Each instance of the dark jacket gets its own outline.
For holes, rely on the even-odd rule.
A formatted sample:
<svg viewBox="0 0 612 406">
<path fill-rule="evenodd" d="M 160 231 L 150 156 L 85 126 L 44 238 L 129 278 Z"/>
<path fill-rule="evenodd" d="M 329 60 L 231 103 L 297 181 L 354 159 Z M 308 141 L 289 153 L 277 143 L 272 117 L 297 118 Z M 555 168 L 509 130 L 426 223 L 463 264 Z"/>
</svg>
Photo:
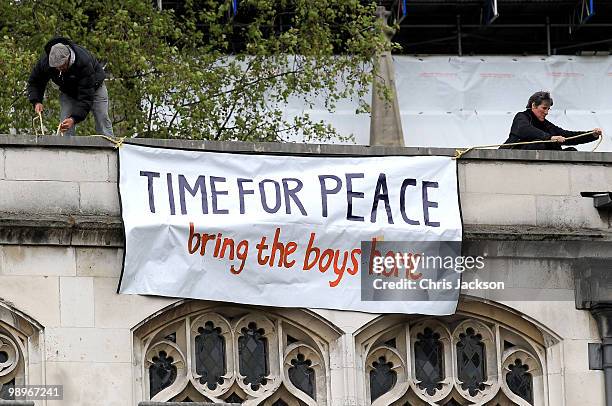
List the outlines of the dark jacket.
<svg viewBox="0 0 612 406">
<path fill-rule="evenodd" d="M 543 140 L 550 140 L 551 137 L 557 135 L 568 137 L 575 136 L 589 131 L 568 131 L 556 126 L 547 120 L 541 121 L 532 113 L 531 108 L 516 114 L 513 121 L 510 132 L 509 137 L 504 144 L 509 144 L 519 142 Z M 537 143 L 525 145 L 511 146 L 501 146 L 500 149 L 527 149 L 531 150 L 536 149 L 562 150 L 562 146 L 581 144 L 597 140 L 595 134 L 589 135 L 570 140 L 562 144 L 558 143 Z"/>
<path fill-rule="evenodd" d="M 91 109 L 95 92 L 102 84 L 105 78 L 105 73 L 102 66 L 92 54 L 84 48 L 65 38 L 55 38 L 47 43 L 44 48 L 45 52 L 34 67 L 28 80 L 28 99 L 33 104 L 42 103 L 45 89 L 50 79 L 59 86 L 60 91 L 73 98 L 77 101 L 69 115 L 77 122 L 83 121 Z M 69 46 L 75 54 L 75 60 L 68 70 L 60 75 L 58 70 L 49 66 L 48 55 L 52 46 L 58 43 L 62 43 Z"/>
</svg>

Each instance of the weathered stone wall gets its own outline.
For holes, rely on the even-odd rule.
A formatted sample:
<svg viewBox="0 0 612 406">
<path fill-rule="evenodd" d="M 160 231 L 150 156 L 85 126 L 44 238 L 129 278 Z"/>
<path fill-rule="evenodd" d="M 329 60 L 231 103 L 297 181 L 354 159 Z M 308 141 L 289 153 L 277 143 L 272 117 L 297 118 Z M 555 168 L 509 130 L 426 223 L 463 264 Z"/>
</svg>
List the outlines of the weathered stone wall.
<svg viewBox="0 0 612 406">
<path fill-rule="evenodd" d="M 0 138 L 0 298 L 44 326 L 41 350 L 45 361 L 41 380 L 49 384 L 63 384 L 65 401 L 52 404 L 79 405 L 134 405 L 140 399 L 133 382 L 132 328 L 152 314 L 176 301 L 172 299 L 116 294 L 123 252 L 117 184 L 117 153 L 107 141 L 97 138 Z M 501 300 L 503 304 L 540 328 L 550 340 L 548 352 L 549 405 L 603 405 L 603 373 L 588 368 L 587 343 L 599 341 L 596 324 L 588 311 L 576 310 L 573 300 L 574 285 L 572 267 L 575 258 L 589 257 L 612 258 L 612 236 L 609 212 L 599 212 L 593 206 L 592 200 L 579 195 L 586 191 L 608 191 L 612 189 L 612 154 L 563 153 L 526 151 L 473 151 L 459 161 L 459 177 L 466 244 L 470 250 L 489 253 L 488 265 L 513 288 L 541 287 L 561 296 L 564 300 L 520 301 Z M 343 355 L 332 361 L 333 405 L 364 404 L 363 393 L 350 378 L 357 370 L 352 349 L 353 334 L 377 316 L 319 309 L 319 314 L 345 332 L 340 343 Z M 284 144 L 251 144 L 138 140 L 142 143 L 214 150 L 337 155 L 420 154 L 452 155 L 454 151 L 417 148 L 351 147 Z M 483 299 L 497 302 L 499 298 L 491 296 Z"/>
</svg>

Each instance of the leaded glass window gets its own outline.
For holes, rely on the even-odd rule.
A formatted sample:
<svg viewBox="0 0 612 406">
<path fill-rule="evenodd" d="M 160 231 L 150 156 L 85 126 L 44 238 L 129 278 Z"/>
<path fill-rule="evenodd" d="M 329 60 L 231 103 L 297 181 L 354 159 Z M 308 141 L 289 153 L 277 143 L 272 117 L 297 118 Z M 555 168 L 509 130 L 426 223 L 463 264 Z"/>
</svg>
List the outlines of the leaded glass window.
<svg viewBox="0 0 612 406">
<path fill-rule="evenodd" d="M 293 319 L 289 322 L 271 312 L 264 313 L 231 306 L 223 306 L 221 312 L 211 311 L 209 307 L 203 310 L 197 311 L 197 302 L 173 308 L 164 321 L 157 324 L 154 318 L 135 330 L 134 335 L 138 338 L 135 358 L 144 364 L 142 379 L 145 384 L 143 400 L 164 401 L 181 401 L 188 397 L 196 402 L 222 400 L 228 403 L 253 403 L 269 406 L 280 400 L 290 406 L 328 406 L 327 395 L 330 391 L 327 382 L 329 373 L 327 359 L 322 350 L 327 351 L 327 341 L 319 336 L 311 336 L 295 322 L 295 315 L 300 311 L 292 310 Z M 323 326 L 328 338 L 339 336 L 315 317 L 309 317 L 310 325 Z M 183 310 L 184 315 L 176 317 Z"/>
<path fill-rule="evenodd" d="M 197 374 L 201 375 L 200 382 L 207 385 L 209 389 L 214 390 L 218 384 L 222 384 L 224 380 L 222 376 L 226 373 L 225 355 L 225 340 L 221 333 L 220 327 L 215 327 L 213 321 L 207 321 L 204 327 L 198 327 L 198 334 L 195 338 L 196 364 L 196 370 Z"/>
<path fill-rule="evenodd" d="M 516 359 L 514 363 L 508 366 L 509 371 L 506 375 L 506 381 L 508 386 L 512 392 L 524 399 L 531 404 L 533 404 L 533 376 L 528 372 L 529 366 L 524 364 L 520 359 Z"/>
<path fill-rule="evenodd" d="M 257 327 L 256 323 L 249 323 L 248 327 L 241 329 L 242 336 L 238 339 L 239 351 L 240 373 L 246 377 L 245 382 L 251 385 L 252 390 L 257 390 L 261 384 L 266 384 L 266 377 L 269 373 L 267 340 L 264 336 L 265 333 L 263 329 Z"/>
<path fill-rule="evenodd" d="M 305 358 L 303 354 L 298 354 L 297 357 L 291 360 L 292 367 L 289 370 L 289 378 L 295 387 L 306 393 L 312 398 L 316 400 L 315 377 L 315 372 L 312 367 L 311 369 L 312 361 Z"/>
<path fill-rule="evenodd" d="M 170 386 L 174 381 L 176 379 L 177 369 L 173 364 L 173 357 L 168 357 L 165 351 L 160 351 L 157 356 L 153 357 L 153 365 L 149 368 L 150 390 L 151 396 L 153 396 L 165 388 Z"/>
<path fill-rule="evenodd" d="M 484 383 L 487 379 L 486 366 L 486 357 L 485 346 L 482 340 L 482 335 L 477 333 L 471 328 L 467 328 L 466 332 L 460 334 L 460 340 L 457 344 L 457 357 L 458 377 L 462 384 L 462 389 L 467 390 L 471 396 L 475 396 L 477 392 L 485 389 Z"/>
<path fill-rule="evenodd" d="M 544 377 L 540 360 L 545 351 L 528 336 L 493 321 L 482 321 L 473 317 L 457 314 L 449 317 L 428 317 L 398 325 L 397 319 L 384 321 L 385 330 L 377 331 L 374 327 L 362 330 L 357 336 L 358 356 L 365 358 L 363 381 L 369 391 L 365 390 L 372 406 L 438 405 L 442 406 L 485 405 L 517 405 L 519 396 L 534 406 L 542 406 L 546 404 Z"/>
<path fill-rule="evenodd" d="M 385 357 L 381 357 L 372 364 L 373 369 L 370 373 L 370 388 L 371 400 L 373 401 L 384 394 L 391 390 L 397 381 L 397 375 L 395 371 L 392 370 L 393 366 L 392 362 L 387 362 Z"/>
<path fill-rule="evenodd" d="M 415 368 L 416 379 L 420 381 L 419 386 L 427 391 L 428 395 L 434 395 L 436 391 L 442 389 L 442 384 L 439 382 L 444 379 L 443 346 L 440 340 L 440 334 L 436 333 L 430 328 L 425 328 L 423 332 L 416 335 L 419 340 L 414 343 Z"/>
</svg>

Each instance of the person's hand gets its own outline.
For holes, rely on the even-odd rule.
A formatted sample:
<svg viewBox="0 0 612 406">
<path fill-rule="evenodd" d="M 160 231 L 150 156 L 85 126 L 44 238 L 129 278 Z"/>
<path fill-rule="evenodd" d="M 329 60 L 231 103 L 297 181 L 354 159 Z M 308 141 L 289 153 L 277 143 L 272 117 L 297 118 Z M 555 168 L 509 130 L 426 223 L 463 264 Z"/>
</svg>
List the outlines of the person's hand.
<svg viewBox="0 0 612 406">
<path fill-rule="evenodd" d="M 592 131 L 597 138 L 598 138 L 602 135 L 603 131 L 601 128 L 594 128 Z"/>
<path fill-rule="evenodd" d="M 550 139 L 551 141 L 559 143 L 564 143 L 566 140 L 567 139 L 563 136 L 552 136 Z"/>
<path fill-rule="evenodd" d="M 70 117 L 68 117 L 61 122 L 60 126 L 60 130 L 62 133 L 70 129 L 74 124 L 74 119 Z"/>
<path fill-rule="evenodd" d="M 42 113 L 43 109 L 43 105 L 40 103 L 36 103 L 34 108 L 36 113 L 38 113 L 36 114 Z"/>
</svg>

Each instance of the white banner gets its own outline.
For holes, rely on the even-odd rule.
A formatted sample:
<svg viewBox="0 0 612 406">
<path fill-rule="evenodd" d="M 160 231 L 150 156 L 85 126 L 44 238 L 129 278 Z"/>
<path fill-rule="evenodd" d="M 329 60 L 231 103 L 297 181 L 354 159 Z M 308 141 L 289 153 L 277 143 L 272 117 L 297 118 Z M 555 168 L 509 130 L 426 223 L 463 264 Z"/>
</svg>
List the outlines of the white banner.
<svg viewBox="0 0 612 406">
<path fill-rule="evenodd" d="M 459 206 L 456 162 L 448 157 L 315 157 L 237 154 L 155 148 L 124 144 L 119 150 L 119 185 L 126 240 L 124 267 L 119 289 L 120 293 L 156 295 L 285 307 L 322 308 L 384 313 L 452 314 L 455 310 L 457 300 L 380 301 L 362 300 L 360 281 L 361 243 L 373 240 L 430 242 L 445 241 L 461 242 L 462 226 Z"/>
<path fill-rule="evenodd" d="M 444 56 L 413 57 L 409 56 L 394 56 L 395 77 L 405 142 L 406 146 L 451 147 L 464 147 L 502 143 L 507 139 L 514 115 L 525 109 L 530 96 L 537 91 L 550 91 L 554 101 L 547 120 L 567 130 L 586 131 L 598 127 L 603 128 L 605 136 L 597 151 L 612 151 L 612 99 L 608 96 L 612 90 L 612 57 L 544 56 L 476 56 L 466 57 Z M 596 143 L 592 142 L 576 147 L 580 150 L 591 151 Z"/>
</svg>

